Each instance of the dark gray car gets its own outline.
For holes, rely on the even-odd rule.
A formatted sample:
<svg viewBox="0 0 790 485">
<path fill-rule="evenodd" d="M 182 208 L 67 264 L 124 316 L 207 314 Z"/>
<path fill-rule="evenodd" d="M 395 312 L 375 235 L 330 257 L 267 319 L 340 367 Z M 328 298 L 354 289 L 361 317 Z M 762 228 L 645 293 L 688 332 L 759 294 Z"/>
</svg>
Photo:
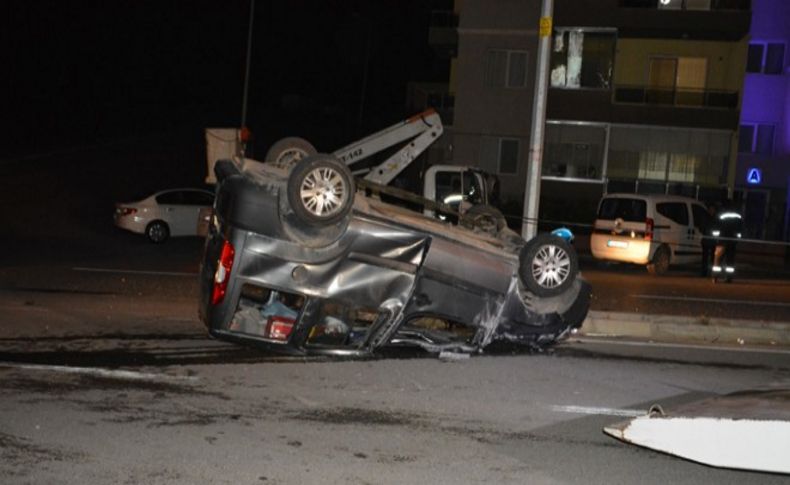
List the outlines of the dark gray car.
<svg viewBox="0 0 790 485">
<path fill-rule="evenodd" d="M 239 162 L 223 161 L 216 165 L 218 183 L 214 213 L 207 238 L 201 272 L 201 317 L 214 337 L 289 353 L 308 354 L 365 355 L 387 345 L 416 345 L 434 353 L 445 350 L 473 352 L 497 341 L 519 342 L 536 348 L 551 344 L 581 325 L 589 308 L 590 286 L 579 276 L 575 251 L 565 240 L 545 233 L 526 243 L 508 228 L 496 210 L 474 208 L 461 218 L 462 225 L 453 225 L 380 200 L 370 192 L 376 189 L 360 181 L 361 191 L 345 165 L 328 155 L 317 155 L 301 160 L 290 170 L 250 161 Z"/>
</svg>

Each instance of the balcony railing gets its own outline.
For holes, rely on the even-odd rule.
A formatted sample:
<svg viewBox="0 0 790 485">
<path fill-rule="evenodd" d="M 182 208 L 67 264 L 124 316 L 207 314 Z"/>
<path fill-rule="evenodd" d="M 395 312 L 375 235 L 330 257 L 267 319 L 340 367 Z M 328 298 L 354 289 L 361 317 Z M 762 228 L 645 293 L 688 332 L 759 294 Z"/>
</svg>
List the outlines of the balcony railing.
<svg viewBox="0 0 790 485">
<path fill-rule="evenodd" d="M 659 5 L 659 0 L 619 0 L 619 6 L 629 8 L 645 8 L 675 10 L 743 10 L 747 11 L 751 10 L 751 0 L 710 0 L 709 5 L 705 2 L 690 0 L 674 0 L 666 5 Z"/>
<path fill-rule="evenodd" d="M 624 103 L 654 105 L 664 105 L 686 107 L 701 107 L 727 109 L 731 110 L 738 108 L 738 91 L 733 91 L 686 89 L 677 89 L 657 88 L 644 86 L 618 85 L 615 89 L 614 101 L 618 103 Z"/>
</svg>

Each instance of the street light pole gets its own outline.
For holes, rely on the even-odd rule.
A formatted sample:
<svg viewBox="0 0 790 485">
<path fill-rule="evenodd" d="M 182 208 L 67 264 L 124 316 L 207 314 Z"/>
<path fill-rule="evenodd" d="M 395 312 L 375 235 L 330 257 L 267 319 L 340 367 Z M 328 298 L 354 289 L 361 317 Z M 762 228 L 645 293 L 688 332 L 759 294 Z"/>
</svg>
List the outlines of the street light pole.
<svg viewBox="0 0 790 485">
<path fill-rule="evenodd" d="M 255 0 L 250 0 L 250 9 L 249 22 L 248 37 L 245 70 L 241 119 L 241 126 L 242 128 L 246 127 L 248 96 L 252 44 L 254 14 Z"/>
<path fill-rule="evenodd" d="M 549 59 L 552 29 L 553 0 L 543 0 L 540 21 L 536 79 L 535 84 L 535 94 L 533 106 L 529 156 L 527 170 L 527 178 L 525 190 L 522 235 L 525 240 L 531 240 L 537 233 L 538 213 L 540 194 L 540 185 L 543 154 L 544 131 L 546 114 L 546 101 L 548 85 Z"/>
</svg>

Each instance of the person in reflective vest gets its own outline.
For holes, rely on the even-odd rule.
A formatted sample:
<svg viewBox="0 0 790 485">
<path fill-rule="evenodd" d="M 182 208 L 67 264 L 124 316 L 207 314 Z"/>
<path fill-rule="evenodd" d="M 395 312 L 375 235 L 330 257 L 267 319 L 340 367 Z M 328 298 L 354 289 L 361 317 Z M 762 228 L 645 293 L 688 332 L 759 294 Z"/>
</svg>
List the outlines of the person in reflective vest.
<svg viewBox="0 0 790 485">
<path fill-rule="evenodd" d="M 737 241 L 742 237 L 742 216 L 738 213 L 732 210 L 725 209 L 718 213 L 711 226 L 711 234 L 715 241 L 715 247 L 713 260 L 713 264 L 711 270 L 714 280 L 719 277 L 724 277 L 727 282 L 731 281 L 735 271 L 735 258 Z"/>
</svg>

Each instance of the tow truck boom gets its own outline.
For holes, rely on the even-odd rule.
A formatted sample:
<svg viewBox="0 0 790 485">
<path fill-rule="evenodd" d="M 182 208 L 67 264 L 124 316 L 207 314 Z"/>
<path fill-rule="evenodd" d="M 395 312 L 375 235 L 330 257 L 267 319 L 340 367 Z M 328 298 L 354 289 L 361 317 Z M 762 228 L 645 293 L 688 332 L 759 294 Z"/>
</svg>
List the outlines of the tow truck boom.
<svg viewBox="0 0 790 485">
<path fill-rule="evenodd" d="M 356 175 L 361 175 L 367 171 L 363 179 L 386 186 L 404 169 L 442 135 L 443 127 L 440 116 L 433 108 L 425 111 L 352 143 L 335 151 L 333 155 L 343 162 L 350 166 L 388 148 L 408 140 L 414 139 L 377 166 L 371 169 L 366 169 L 352 172 Z"/>
</svg>

